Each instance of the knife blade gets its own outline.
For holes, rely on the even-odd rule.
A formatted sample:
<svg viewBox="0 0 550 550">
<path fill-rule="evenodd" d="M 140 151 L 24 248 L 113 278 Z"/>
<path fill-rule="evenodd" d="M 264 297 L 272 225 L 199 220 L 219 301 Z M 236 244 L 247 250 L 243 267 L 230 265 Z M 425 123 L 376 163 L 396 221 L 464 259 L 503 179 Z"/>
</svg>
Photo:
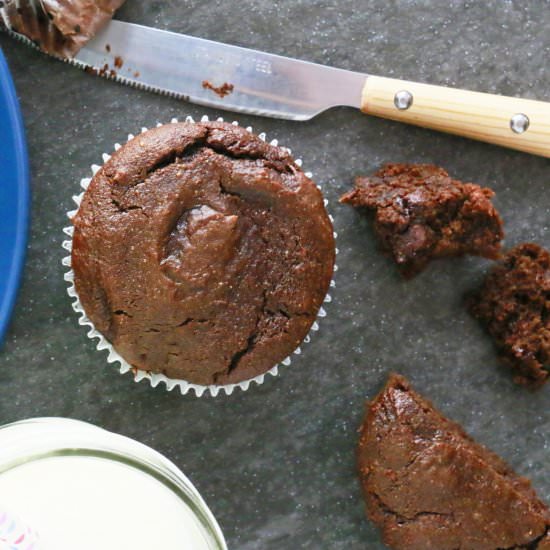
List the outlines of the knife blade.
<svg viewBox="0 0 550 550">
<path fill-rule="evenodd" d="M 348 106 L 358 108 L 364 113 L 441 131 L 540 155 L 550 157 L 550 103 L 539 101 L 457 89 L 354 72 L 125 22 L 113 20 L 72 59 L 66 60 L 91 72 L 136 87 L 164 94 L 214 108 L 299 121 L 305 121 L 334 106 Z"/>
<path fill-rule="evenodd" d="M 307 120 L 324 110 L 337 105 L 359 107 L 365 75 L 271 54 L 129 23 L 114 20 L 80 51 L 74 59 L 78 63 L 92 67 L 128 84 L 163 93 L 203 105 L 233 111 L 294 120 Z"/>
</svg>

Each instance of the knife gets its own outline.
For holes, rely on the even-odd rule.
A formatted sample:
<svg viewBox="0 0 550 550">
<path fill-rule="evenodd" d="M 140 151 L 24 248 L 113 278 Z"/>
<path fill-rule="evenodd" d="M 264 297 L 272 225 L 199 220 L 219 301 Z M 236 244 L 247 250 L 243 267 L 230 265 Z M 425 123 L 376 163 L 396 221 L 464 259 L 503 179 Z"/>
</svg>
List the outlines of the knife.
<svg viewBox="0 0 550 550">
<path fill-rule="evenodd" d="M 550 103 L 463 90 L 353 72 L 130 23 L 113 20 L 69 61 L 91 72 L 143 89 L 157 92 L 210 107 L 262 116 L 304 121 L 332 107 L 347 106 L 358 108 L 364 113 L 458 135 L 539 155 L 550 157 Z"/>
</svg>

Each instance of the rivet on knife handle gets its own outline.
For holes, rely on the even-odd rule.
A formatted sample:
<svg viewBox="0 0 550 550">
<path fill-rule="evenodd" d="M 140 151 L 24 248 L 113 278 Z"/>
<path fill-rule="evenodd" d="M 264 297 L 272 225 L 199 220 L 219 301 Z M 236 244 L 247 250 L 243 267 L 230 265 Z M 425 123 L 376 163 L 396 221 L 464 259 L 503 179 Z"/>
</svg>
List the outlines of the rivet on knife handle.
<svg viewBox="0 0 550 550">
<path fill-rule="evenodd" d="M 543 156 L 550 157 L 550 103 L 476 92 L 374 76 L 368 76 L 362 92 L 361 110 L 365 113 L 458 135 Z"/>
</svg>

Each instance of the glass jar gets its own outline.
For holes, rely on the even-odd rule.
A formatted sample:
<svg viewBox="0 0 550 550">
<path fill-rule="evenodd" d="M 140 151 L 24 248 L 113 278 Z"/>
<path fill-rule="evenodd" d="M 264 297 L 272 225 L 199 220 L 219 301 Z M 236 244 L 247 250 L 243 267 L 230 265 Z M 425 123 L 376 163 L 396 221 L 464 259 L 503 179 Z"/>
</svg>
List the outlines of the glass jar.
<svg viewBox="0 0 550 550">
<path fill-rule="evenodd" d="M 168 548 L 176 550 L 228 550 L 223 535 L 215 519 L 202 498 L 189 480 L 173 463 L 156 451 L 131 439 L 80 421 L 61 418 L 38 418 L 18 422 L 0 427 L 0 511 L 6 510 L 38 532 L 40 542 L 36 548 L 42 550 L 98 550 Z"/>
</svg>

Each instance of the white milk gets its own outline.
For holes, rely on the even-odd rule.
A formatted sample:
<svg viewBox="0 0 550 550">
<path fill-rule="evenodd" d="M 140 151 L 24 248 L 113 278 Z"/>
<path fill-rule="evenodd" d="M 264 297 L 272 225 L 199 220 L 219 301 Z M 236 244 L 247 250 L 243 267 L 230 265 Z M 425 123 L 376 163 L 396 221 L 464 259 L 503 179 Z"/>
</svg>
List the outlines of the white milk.
<svg viewBox="0 0 550 550">
<path fill-rule="evenodd" d="M 86 456 L 57 456 L 32 461 L 0 474 L 0 503 L 39 532 L 40 539 L 39 550 L 209 550 L 210 546 L 205 538 L 204 531 L 193 513 L 174 492 L 151 476 L 137 469 L 116 461 Z"/>
</svg>

